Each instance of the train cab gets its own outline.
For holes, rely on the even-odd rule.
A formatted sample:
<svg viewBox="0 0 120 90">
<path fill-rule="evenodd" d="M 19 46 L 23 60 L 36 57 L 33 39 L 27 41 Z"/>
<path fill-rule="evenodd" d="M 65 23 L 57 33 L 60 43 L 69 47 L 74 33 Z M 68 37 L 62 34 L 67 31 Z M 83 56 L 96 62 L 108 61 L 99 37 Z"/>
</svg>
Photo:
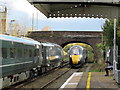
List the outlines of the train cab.
<svg viewBox="0 0 120 90">
<path fill-rule="evenodd" d="M 86 54 L 85 52 L 84 54 L 85 50 L 83 47 L 76 45 L 72 47 L 69 49 L 69 62 L 70 66 L 75 67 L 80 67 L 85 61 Z"/>
</svg>

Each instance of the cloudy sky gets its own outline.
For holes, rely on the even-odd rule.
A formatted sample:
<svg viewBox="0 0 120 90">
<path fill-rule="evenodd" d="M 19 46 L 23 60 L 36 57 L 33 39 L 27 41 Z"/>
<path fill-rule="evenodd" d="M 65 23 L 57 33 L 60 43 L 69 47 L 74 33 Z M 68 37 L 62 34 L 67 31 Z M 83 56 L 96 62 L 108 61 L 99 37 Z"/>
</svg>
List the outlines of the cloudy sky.
<svg viewBox="0 0 120 90">
<path fill-rule="evenodd" d="M 8 10 L 8 22 L 10 22 L 10 20 L 15 20 L 19 23 L 21 24 L 25 24 L 29 27 L 32 27 L 32 16 L 34 12 L 34 25 L 35 29 L 39 29 L 39 30 L 47 26 L 51 27 L 54 30 L 59 30 L 76 31 L 84 31 L 88 30 L 101 31 L 101 27 L 103 24 L 105 20 L 104 19 L 84 18 L 56 18 L 58 19 L 54 18 L 49 18 L 49 19 L 47 18 L 35 8 L 30 4 L 29 3 L 27 0 L 0 0 L 0 5 L 3 5 L 7 6 Z M 37 22 L 37 14 L 38 16 L 38 25 Z"/>
</svg>

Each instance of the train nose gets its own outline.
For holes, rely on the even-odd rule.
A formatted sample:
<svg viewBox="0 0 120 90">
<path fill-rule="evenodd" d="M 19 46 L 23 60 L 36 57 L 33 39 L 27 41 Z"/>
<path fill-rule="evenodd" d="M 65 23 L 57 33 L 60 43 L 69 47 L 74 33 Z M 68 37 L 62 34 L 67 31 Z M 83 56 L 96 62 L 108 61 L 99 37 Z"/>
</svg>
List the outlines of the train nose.
<svg viewBox="0 0 120 90">
<path fill-rule="evenodd" d="M 80 60 L 81 56 L 79 55 L 72 55 L 72 60 L 73 64 L 78 64 Z"/>
</svg>

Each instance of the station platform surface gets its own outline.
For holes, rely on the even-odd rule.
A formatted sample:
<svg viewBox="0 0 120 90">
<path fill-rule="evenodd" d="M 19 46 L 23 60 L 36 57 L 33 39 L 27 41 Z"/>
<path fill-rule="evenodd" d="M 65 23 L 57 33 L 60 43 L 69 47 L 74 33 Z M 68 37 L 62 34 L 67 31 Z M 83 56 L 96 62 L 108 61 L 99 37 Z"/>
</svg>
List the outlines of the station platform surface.
<svg viewBox="0 0 120 90">
<path fill-rule="evenodd" d="M 115 81 L 114 79 L 113 81 L 113 76 L 112 74 L 108 76 L 104 76 L 105 74 L 105 72 L 76 72 L 72 74 L 68 79 L 60 88 L 60 89 L 71 88 L 76 88 L 91 89 L 97 88 L 102 89 L 109 89 L 120 90 L 120 85 L 118 85 Z"/>
</svg>

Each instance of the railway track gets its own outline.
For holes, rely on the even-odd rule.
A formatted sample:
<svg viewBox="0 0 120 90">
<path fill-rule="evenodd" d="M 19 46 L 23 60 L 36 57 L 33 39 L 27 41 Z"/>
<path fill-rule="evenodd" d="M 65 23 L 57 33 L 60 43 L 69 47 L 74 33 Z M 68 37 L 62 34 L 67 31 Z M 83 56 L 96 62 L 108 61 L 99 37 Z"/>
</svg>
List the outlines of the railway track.
<svg viewBox="0 0 120 90">
<path fill-rule="evenodd" d="M 89 70 L 87 69 L 91 67 L 91 65 L 86 66 L 85 64 L 83 67 L 83 68 L 75 69 L 68 68 L 67 64 L 66 66 L 65 64 L 64 68 L 58 68 L 50 72 L 48 72 L 48 73 L 34 78 L 30 80 L 25 81 L 20 84 L 10 87 L 10 90 L 18 88 L 27 88 L 31 89 L 38 88 L 39 90 L 43 90 L 45 88 L 49 87 L 49 85 L 53 84 L 53 83 L 69 72 L 71 72 L 70 75 L 74 72 L 81 72 L 85 71 L 86 73 L 86 69 L 88 72 Z M 84 68 L 84 70 L 82 69 Z M 68 74 L 67 76 L 69 76 Z"/>
<path fill-rule="evenodd" d="M 41 87 L 40 86 L 40 90 L 44 89 L 46 87 L 53 82 L 62 76 L 70 70 L 69 68 L 67 71 L 66 71 L 54 78 L 50 81 Z"/>
<path fill-rule="evenodd" d="M 48 88 L 49 90 L 49 88 L 53 88 L 52 85 L 54 86 L 57 82 L 57 80 L 59 84 L 59 82 L 61 83 L 63 82 L 60 82 L 61 80 L 59 79 L 62 79 L 61 77 L 65 75 L 66 73 L 66 76 L 70 76 L 75 72 L 89 72 L 89 71 L 91 67 L 91 65 L 84 65 L 86 66 L 82 66 L 84 67 L 82 68 L 76 69 L 70 69 L 63 74 L 62 73 L 59 77 L 58 75 L 58 78 L 55 78 L 42 87 L 41 88 L 40 90 Z M 59 88 L 61 85 L 58 86 L 54 88 L 56 88 Z M 71 72 L 71 74 L 67 74 L 69 72 Z M 66 78 L 63 78 L 63 80 L 64 79 Z M 84 71 L 83 69 L 83 68 L 84 68 Z M 64 81 L 65 82 L 64 80 L 63 83 Z"/>
<path fill-rule="evenodd" d="M 66 63 L 61 67 L 59 67 L 49 71 L 39 76 L 35 77 L 31 79 L 26 80 L 15 84 L 16 85 L 9 86 L 7 89 L 11 90 L 24 87 L 25 86 L 28 84 L 33 82 L 39 79 L 39 78 L 43 78 L 51 73 L 52 73 L 56 71 L 65 67 L 67 67 L 68 63 Z M 66 69 L 66 71 L 61 74 L 63 74 L 69 71 L 70 70 L 67 71 Z M 58 75 L 60 76 L 56 77 L 56 79 L 60 77 L 62 75 Z M 44 85 L 40 88 L 42 89 L 43 86 L 44 89 L 45 85 Z M 3 90 L 7 90 L 5 89 L 7 88 L 3 89 Z M 52 80 L 51 81 L 52 83 Z M 48 84 L 49 84 L 49 83 L 48 82 Z M 47 85 L 47 84 L 46 83 L 46 85 Z"/>
</svg>

